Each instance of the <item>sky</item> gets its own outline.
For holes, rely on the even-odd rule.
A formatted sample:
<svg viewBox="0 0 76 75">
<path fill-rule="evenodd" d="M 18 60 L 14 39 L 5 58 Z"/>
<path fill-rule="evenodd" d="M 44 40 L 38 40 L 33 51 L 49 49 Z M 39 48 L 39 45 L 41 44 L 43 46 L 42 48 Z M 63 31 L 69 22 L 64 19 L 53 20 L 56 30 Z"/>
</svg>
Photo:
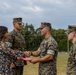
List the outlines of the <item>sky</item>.
<svg viewBox="0 0 76 75">
<path fill-rule="evenodd" d="M 57 29 L 67 29 L 68 27 L 68 25 L 76 25 L 76 0 L 0 0 L 0 25 L 2 25 L 8 27 L 9 32 L 10 31 L 13 29 L 13 25 L 12 21 L 13 23 L 13 18 L 18 17 L 22 17 L 24 23 L 33 24 L 36 29 L 39 27 L 40 27 L 41 22 L 47 22 L 51 23 L 52 27 L 52 28 Z"/>
</svg>

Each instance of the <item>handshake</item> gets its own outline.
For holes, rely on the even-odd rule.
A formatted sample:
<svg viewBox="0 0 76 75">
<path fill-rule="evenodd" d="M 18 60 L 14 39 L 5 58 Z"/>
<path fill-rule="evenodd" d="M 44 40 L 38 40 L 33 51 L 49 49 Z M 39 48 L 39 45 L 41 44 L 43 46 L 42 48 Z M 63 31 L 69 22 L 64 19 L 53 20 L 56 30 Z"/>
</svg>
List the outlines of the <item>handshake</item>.
<svg viewBox="0 0 76 75">
<path fill-rule="evenodd" d="M 24 56 L 23 57 L 21 56 L 22 57 L 17 57 L 18 60 L 30 61 L 31 61 L 32 58 L 28 58 L 31 56 L 31 52 L 30 51 L 26 51 L 25 53 L 24 51 Z"/>
<path fill-rule="evenodd" d="M 34 64 L 39 62 L 39 59 L 35 58 L 37 59 L 33 58 L 30 58 L 31 54 L 32 56 L 36 56 L 38 52 L 37 53 L 35 52 L 28 51 L 24 52 L 25 57 L 20 57 L 17 59 L 21 60 L 28 61 Z"/>
<path fill-rule="evenodd" d="M 31 59 L 30 57 L 32 53 L 31 51 L 28 51 L 24 52 L 24 57 L 19 57 L 16 59 L 20 60 L 27 61 L 31 62 L 32 61 L 32 57 Z"/>
</svg>

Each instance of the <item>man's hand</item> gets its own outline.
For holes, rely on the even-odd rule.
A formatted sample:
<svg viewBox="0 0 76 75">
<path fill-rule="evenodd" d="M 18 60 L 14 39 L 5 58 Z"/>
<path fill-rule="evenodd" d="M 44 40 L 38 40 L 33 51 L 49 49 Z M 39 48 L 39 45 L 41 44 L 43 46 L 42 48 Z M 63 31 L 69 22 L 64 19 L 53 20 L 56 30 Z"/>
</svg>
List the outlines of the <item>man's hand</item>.
<svg viewBox="0 0 76 75">
<path fill-rule="evenodd" d="M 24 51 L 25 57 L 30 57 L 31 56 L 31 52 L 30 51 L 26 51 L 25 53 Z"/>
<path fill-rule="evenodd" d="M 34 64 L 38 63 L 40 61 L 37 59 L 32 59 L 30 62 Z"/>
</svg>

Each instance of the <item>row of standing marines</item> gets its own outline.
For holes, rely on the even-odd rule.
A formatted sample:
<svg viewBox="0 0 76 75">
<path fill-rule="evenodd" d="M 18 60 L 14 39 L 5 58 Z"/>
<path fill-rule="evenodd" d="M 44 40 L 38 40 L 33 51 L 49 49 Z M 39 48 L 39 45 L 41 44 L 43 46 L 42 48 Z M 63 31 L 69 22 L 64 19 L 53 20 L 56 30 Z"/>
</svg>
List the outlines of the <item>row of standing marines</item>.
<svg viewBox="0 0 76 75">
<path fill-rule="evenodd" d="M 32 56 L 36 56 L 34 57 L 40 56 L 40 58 L 38 59 L 32 58 L 31 63 L 35 64 L 38 63 L 39 63 L 39 69 L 38 74 L 41 75 L 57 75 L 57 71 L 56 64 L 58 53 L 58 45 L 54 38 L 52 37 L 51 32 L 52 29 L 51 24 L 46 22 L 42 22 L 40 27 L 39 29 L 41 33 L 41 35 L 45 36 L 44 37 L 44 39 L 41 43 L 40 46 L 37 50 L 33 52 L 29 51 L 27 51 L 29 52 L 25 51 L 25 47 L 26 45 L 24 37 L 20 34 L 20 30 L 21 30 L 23 24 L 22 19 L 23 18 L 18 17 L 20 18 L 13 18 L 13 24 L 14 28 L 13 31 L 10 32 L 8 37 L 8 28 L 4 26 L 0 26 L 0 75 L 23 75 L 23 68 L 25 64 L 24 65 L 24 61 L 18 60 L 18 57 L 25 57 L 30 56 L 28 57 Z M 72 42 L 73 44 L 70 50 L 69 55 L 67 67 L 67 70 L 66 75 L 76 75 L 76 29 L 74 26 L 73 28 L 69 28 L 69 30 L 67 32 L 68 36 L 68 40 Z"/>
</svg>

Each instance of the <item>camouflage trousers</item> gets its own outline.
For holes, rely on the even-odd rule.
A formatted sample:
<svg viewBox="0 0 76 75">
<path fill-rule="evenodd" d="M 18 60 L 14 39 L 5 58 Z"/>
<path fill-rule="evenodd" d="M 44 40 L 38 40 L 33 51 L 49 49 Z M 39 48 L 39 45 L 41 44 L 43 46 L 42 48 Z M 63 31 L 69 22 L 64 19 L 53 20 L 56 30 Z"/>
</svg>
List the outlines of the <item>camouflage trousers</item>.
<svg viewBox="0 0 76 75">
<path fill-rule="evenodd" d="M 76 75 L 76 72 L 72 73 L 74 72 L 70 72 L 70 73 L 65 74 L 68 75 Z"/>
<path fill-rule="evenodd" d="M 76 75 L 76 67 L 75 69 L 73 68 L 71 69 L 67 69 L 66 75 Z"/>
<path fill-rule="evenodd" d="M 39 73 L 38 71 L 39 75 L 57 75 L 57 73 L 56 69 L 48 67 L 46 68 L 40 67 L 39 69 Z"/>
<path fill-rule="evenodd" d="M 23 75 L 23 66 L 16 66 L 16 68 L 12 69 L 12 75 Z"/>
</svg>

